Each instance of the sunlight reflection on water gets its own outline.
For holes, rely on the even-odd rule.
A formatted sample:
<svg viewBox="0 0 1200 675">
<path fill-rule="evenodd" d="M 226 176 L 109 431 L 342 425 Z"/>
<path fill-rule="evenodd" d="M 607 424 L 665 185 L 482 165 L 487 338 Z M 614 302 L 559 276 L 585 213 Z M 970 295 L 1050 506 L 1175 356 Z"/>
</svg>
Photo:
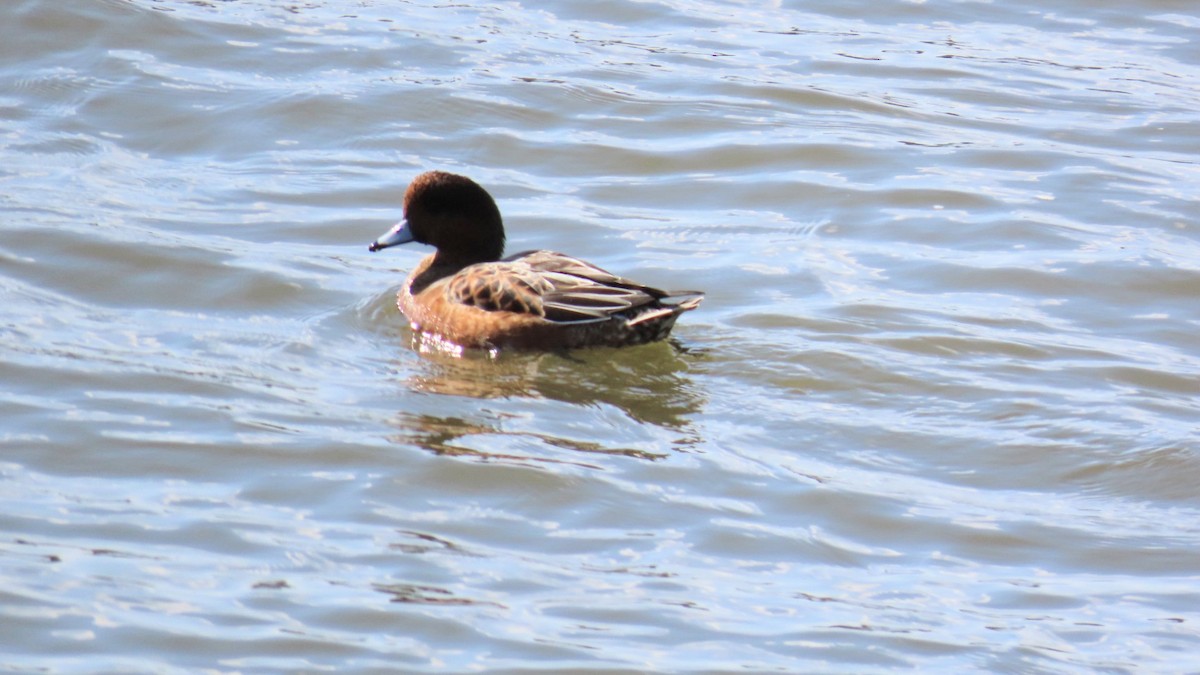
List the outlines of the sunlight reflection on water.
<svg viewBox="0 0 1200 675">
<path fill-rule="evenodd" d="M 624 3 L 336 5 L 115 0 L 80 6 L 31 0 L 0 8 L 0 228 L 2 458 L 0 665 L 15 670 L 605 669 L 634 671 L 989 670 L 1171 670 L 1197 649 L 1196 528 L 1198 351 L 1197 124 L 1196 21 L 1165 1 L 1128 9 L 852 2 L 801 9 L 700 2 Z M 486 185 L 504 210 L 511 249 L 558 248 L 654 285 L 707 290 L 706 303 L 679 323 L 673 341 L 635 349 L 477 359 L 419 353 L 392 298 L 420 248 L 370 257 L 364 244 L 397 216 L 406 182 L 428 167 L 462 171 Z"/>
</svg>

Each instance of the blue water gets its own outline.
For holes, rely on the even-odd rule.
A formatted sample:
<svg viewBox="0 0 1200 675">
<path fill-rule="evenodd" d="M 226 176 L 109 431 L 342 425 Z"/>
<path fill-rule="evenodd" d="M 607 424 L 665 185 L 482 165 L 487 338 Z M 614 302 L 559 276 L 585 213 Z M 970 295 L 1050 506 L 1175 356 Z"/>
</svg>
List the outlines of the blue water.
<svg viewBox="0 0 1200 675">
<path fill-rule="evenodd" d="M 1164 0 L 1133 6 L 894 2 L 775 6 L 700 1 L 548 4 L 187 2 L 179 0 L 20 1 L 0 7 L 0 590 L 0 669 L 17 672 L 538 671 L 567 672 L 1191 672 L 1200 652 L 1200 456 L 1200 257 L 1197 17 L 1189 4 Z M 459 359 L 417 352 L 393 294 L 424 251 L 419 245 L 370 255 L 365 246 L 400 215 L 402 191 L 414 175 L 432 167 L 464 173 L 490 189 L 504 211 L 511 251 L 556 248 L 656 286 L 707 290 L 703 306 L 682 318 L 672 341 L 633 349 Z"/>
</svg>

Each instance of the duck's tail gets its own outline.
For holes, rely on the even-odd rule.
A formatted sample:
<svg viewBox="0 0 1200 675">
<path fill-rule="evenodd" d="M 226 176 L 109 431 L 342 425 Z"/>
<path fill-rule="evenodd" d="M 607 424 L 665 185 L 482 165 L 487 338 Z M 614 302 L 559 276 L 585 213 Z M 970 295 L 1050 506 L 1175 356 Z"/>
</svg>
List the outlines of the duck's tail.
<svg viewBox="0 0 1200 675">
<path fill-rule="evenodd" d="M 662 306 L 640 312 L 628 322 L 629 326 L 660 320 L 671 316 L 673 324 L 674 319 L 684 312 L 695 309 L 704 300 L 704 293 L 697 291 L 672 291 L 658 299 Z"/>
<path fill-rule="evenodd" d="M 695 309 L 703 301 L 705 294 L 699 291 L 673 291 L 663 300 L 674 305 L 680 312 Z"/>
</svg>

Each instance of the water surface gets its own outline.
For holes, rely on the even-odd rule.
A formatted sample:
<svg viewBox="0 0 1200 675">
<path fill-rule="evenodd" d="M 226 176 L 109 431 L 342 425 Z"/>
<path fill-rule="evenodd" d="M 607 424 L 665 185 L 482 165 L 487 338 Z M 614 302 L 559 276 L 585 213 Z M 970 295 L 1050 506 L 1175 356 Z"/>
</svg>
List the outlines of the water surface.
<svg viewBox="0 0 1200 675">
<path fill-rule="evenodd" d="M 1192 5 L 1171 0 L 1111 9 L 1092 4 L 848 2 L 808 5 L 707 2 L 502 3 L 23 0 L 0 8 L 0 440 L 0 668 L 13 671 L 246 672 L 337 670 L 584 672 L 1189 671 L 1200 654 L 1200 345 L 1199 56 Z M 397 218 L 407 181 L 431 167 L 469 174 L 498 197 L 513 249 L 558 248 L 659 287 L 706 289 L 706 303 L 680 321 L 672 341 L 633 349 L 461 359 L 417 353 L 392 297 L 421 247 L 368 254 L 365 245 Z"/>
</svg>

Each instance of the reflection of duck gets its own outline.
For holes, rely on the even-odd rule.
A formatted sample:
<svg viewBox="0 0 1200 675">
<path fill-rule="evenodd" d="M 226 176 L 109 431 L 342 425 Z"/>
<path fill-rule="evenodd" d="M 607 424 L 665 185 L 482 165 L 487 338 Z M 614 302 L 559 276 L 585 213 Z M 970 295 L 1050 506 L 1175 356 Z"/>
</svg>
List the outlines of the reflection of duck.
<svg viewBox="0 0 1200 675">
<path fill-rule="evenodd" d="M 394 431 L 388 440 L 445 456 L 509 463 L 566 464 L 595 469 L 595 455 L 616 455 L 655 461 L 678 451 L 686 451 L 702 441 L 692 421 L 703 407 L 706 399 L 688 372 L 700 354 L 683 352 L 673 342 L 661 342 L 636 350 L 600 348 L 575 352 L 568 358 L 552 353 L 513 353 L 494 359 L 473 352 L 457 358 L 437 351 L 418 361 L 419 369 L 397 383 L 406 391 L 439 396 L 410 398 L 391 421 Z M 442 397 L 476 399 L 480 403 L 447 402 Z"/>
<path fill-rule="evenodd" d="M 500 425 L 492 426 L 470 422 L 460 418 L 448 418 L 429 415 L 401 414 L 406 431 L 393 440 L 411 443 L 439 455 L 518 464 L 567 464 L 589 469 L 598 469 L 597 465 L 585 460 L 583 454 L 622 455 L 640 459 L 655 460 L 662 459 L 666 454 L 625 446 L 611 446 L 600 442 L 556 436 L 535 431 L 501 430 Z M 569 451 L 555 455 L 554 449 Z"/>
<path fill-rule="evenodd" d="M 370 246 L 371 251 L 413 241 L 437 247 L 412 272 L 398 294 L 398 305 L 418 332 L 460 347 L 550 350 L 595 346 L 625 346 L 665 339 L 679 315 L 698 306 L 704 293 L 694 291 L 668 292 L 621 278 L 583 261 L 552 251 L 531 251 L 501 259 L 505 238 L 501 215 L 493 199 L 480 185 L 465 177 L 437 170 L 420 174 L 407 189 L 404 199 L 404 219 Z"/>
<path fill-rule="evenodd" d="M 612 406 L 632 421 L 662 428 L 690 429 L 689 420 L 705 402 L 687 372 L 698 355 L 684 353 L 671 341 L 651 345 L 642 350 L 599 349 L 575 352 L 568 359 L 556 354 L 511 354 L 495 360 L 469 354 L 462 358 L 440 352 L 429 352 L 418 371 L 409 376 L 405 386 L 410 391 L 482 399 L 501 399 L 520 398 L 560 402 L 589 409 L 599 406 Z"/>
<path fill-rule="evenodd" d="M 478 353 L 457 354 L 441 349 L 431 349 L 419 333 L 413 336 L 413 346 L 426 355 L 418 370 L 409 376 L 407 383 L 410 390 L 426 393 L 482 399 L 521 397 L 539 398 L 535 384 L 539 377 L 540 364 L 547 354 L 510 354 L 503 358 L 492 359 Z"/>
</svg>

